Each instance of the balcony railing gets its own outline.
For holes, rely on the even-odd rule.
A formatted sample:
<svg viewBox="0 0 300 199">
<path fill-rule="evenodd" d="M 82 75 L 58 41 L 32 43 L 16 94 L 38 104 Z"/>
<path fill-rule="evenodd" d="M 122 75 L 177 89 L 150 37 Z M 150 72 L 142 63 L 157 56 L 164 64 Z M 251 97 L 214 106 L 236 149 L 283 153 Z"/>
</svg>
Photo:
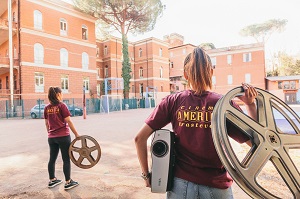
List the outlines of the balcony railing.
<svg viewBox="0 0 300 199">
<path fill-rule="evenodd" d="M 0 65 L 9 65 L 9 58 L 7 57 L 0 57 Z"/>
<path fill-rule="evenodd" d="M 9 58 L 7 57 L 0 57 L 0 65 L 9 65 Z M 13 60 L 14 63 L 12 64 L 15 66 L 19 66 L 19 59 L 16 57 L 14 57 Z"/>
<path fill-rule="evenodd" d="M 6 29 L 8 29 L 8 19 L 4 18 L 0 18 L 0 29 L 4 27 Z M 14 29 L 18 28 L 17 27 L 17 22 L 13 21 L 12 24 L 13 24 L 12 27 Z"/>
<path fill-rule="evenodd" d="M 10 89 L 0 89 L 0 95 L 6 95 L 4 96 L 10 95 Z M 20 90 L 18 89 L 14 90 L 14 93 L 12 94 L 20 94 Z"/>
</svg>

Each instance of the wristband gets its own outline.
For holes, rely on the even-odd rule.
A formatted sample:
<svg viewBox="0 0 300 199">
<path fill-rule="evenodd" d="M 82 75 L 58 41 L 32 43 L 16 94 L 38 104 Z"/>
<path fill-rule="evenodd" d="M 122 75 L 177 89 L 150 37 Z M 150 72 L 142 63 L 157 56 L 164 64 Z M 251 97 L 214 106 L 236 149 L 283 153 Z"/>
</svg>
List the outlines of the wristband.
<svg viewBox="0 0 300 199">
<path fill-rule="evenodd" d="M 149 171 L 147 174 L 142 173 L 141 176 L 144 180 L 148 180 L 149 179 L 151 174 L 150 173 Z"/>
</svg>

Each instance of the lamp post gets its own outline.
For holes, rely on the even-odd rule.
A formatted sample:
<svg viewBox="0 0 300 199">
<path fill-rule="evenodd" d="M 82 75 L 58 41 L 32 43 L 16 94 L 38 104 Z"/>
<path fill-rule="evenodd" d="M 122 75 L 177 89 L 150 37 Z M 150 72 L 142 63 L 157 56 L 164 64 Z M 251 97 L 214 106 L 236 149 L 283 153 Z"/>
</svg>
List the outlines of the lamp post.
<svg viewBox="0 0 300 199">
<path fill-rule="evenodd" d="M 13 95 L 14 91 L 13 72 L 13 49 L 12 51 L 13 47 L 12 28 L 12 0 L 8 0 L 8 19 L 9 37 L 9 65 L 10 73 L 9 71 L 10 77 L 10 97 L 11 113 L 12 118 L 14 114 L 14 108 Z"/>
<path fill-rule="evenodd" d="M 85 86 L 83 86 L 83 119 L 86 119 L 86 105 L 85 92 Z"/>
</svg>

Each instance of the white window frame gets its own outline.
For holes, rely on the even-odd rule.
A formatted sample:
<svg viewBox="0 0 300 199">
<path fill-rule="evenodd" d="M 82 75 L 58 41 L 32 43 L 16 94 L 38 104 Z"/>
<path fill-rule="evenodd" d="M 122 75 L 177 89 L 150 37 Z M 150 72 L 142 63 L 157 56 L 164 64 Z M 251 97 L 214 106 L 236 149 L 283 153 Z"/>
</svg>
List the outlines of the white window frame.
<svg viewBox="0 0 300 199">
<path fill-rule="evenodd" d="M 232 63 L 232 55 L 227 55 L 227 64 L 231 65 Z"/>
<path fill-rule="evenodd" d="M 139 52 L 139 57 L 142 57 L 142 53 L 143 51 L 140 47 Z"/>
<path fill-rule="evenodd" d="M 216 76 L 212 76 L 212 85 L 216 85 Z"/>
<path fill-rule="evenodd" d="M 251 74 L 250 73 L 246 73 L 245 76 L 245 83 L 246 83 L 250 84 L 251 82 Z"/>
<path fill-rule="evenodd" d="M 104 55 L 105 57 L 108 53 L 108 48 L 105 44 L 104 49 Z"/>
<path fill-rule="evenodd" d="M 143 78 L 143 68 L 141 66 L 139 69 L 139 77 L 142 78 Z"/>
<path fill-rule="evenodd" d="M 161 65 L 160 70 L 160 78 L 163 78 L 163 67 Z"/>
<path fill-rule="evenodd" d="M 97 78 L 100 78 L 100 68 L 97 68 Z"/>
<path fill-rule="evenodd" d="M 162 48 L 159 48 L 159 56 L 162 57 L 163 51 L 162 53 Z"/>
<path fill-rule="evenodd" d="M 232 85 L 233 83 L 233 76 L 232 75 L 228 75 L 227 78 L 227 83 L 228 85 Z"/>
<path fill-rule="evenodd" d="M 243 56 L 243 62 L 251 62 L 252 60 L 252 56 L 251 52 L 247 53 L 244 53 Z"/>
<path fill-rule="evenodd" d="M 38 93 L 43 93 L 44 91 L 44 74 L 40 72 L 35 72 L 35 92 Z"/>
<path fill-rule="evenodd" d="M 88 40 L 88 29 L 86 25 L 82 25 L 82 39 L 84 40 Z"/>
<path fill-rule="evenodd" d="M 84 69 L 88 69 L 89 67 L 89 57 L 87 53 L 85 52 L 83 52 L 82 55 L 82 68 Z"/>
<path fill-rule="evenodd" d="M 35 43 L 34 46 L 34 63 L 37 64 L 44 64 L 44 49 L 43 45 L 39 43 Z"/>
<path fill-rule="evenodd" d="M 85 89 L 85 93 L 89 93 L 90 84 L 89 83 L 89 78 L 87 77 L 86 76 L 83 80 L 83 85 Z"/>
<path fill-rule="evenodd" d="M 109 73 L 107 64 L 104 68 L 104 78 L 108 78 Z"/>
<path fill-rule="evenodd" d="M 61 88 L 63 93 L 68 93 L 69 87 L 69 77 L 66 75 L 62 75 L 61 78 Z"/>
<path fill-rule="evenodd" d="M 97 96 L 100 96 L 101 92 L 101 84 L 97 84 L 96 88 Z"/>
<path fill-rule="evenodd" d="M 139 92 L 141 97 L 144 97 L 142 96 L 142 87 L 143 87 L 143 84 L 139 84 Z M 143 93 L 144 93 L 144 90 L 143 90 Z M 144 89 L 144 88 L 143 88 Z"/>
<path fill-rule="evenodd" d="M 68 30 L 67 21 L 65 19 L 61 18 L 60 21 L 60 35 L 65 36 L 67 35 L 67 28 Z"/>
<path fill-rule="evenodd" d="M 216 66 L 217 62 L 217 58 L 215 57 L 211 57 L 211 60 L 212 66 Z"/>
<path fill-rule="evenodd" d="M 67 49 L 63 48 L 61 48 L 60 51 L 60 66 L 64 67 L 68 67 L 68 53 Z"/>
<path fill-rule="evenodd" d="M 34 10 L 34 28 L 38 30 L 42 30 L 43 28 L 43 17 L 42 13 L 38 10 Z"/>
<path fill-rule="evenodd" d="M 69 76 L 67 75 L 62 75 L 60 80 L 61 84 L 61 89 L 63 93 L 68 93 L 69 91 Z"/>
</svg>

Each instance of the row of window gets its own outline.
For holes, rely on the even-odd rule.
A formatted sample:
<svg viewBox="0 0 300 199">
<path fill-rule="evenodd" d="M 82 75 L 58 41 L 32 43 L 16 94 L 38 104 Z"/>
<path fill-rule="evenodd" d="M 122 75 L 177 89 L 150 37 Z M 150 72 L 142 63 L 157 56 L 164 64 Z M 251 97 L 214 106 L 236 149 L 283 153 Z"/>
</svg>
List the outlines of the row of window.
<svg viewBox="0 0 300 199">
<path fill-rule="evenodd" d="M 244 53 L 243 56 L 243 62 L 250 62 L 252 61 L 252 57 L 251 53 Z M 217 57 L 211 57 L 211 61 L 213 66 L 216 66 L 217 64 Z M 227 64 L 232 64 L 232 55 L 227 55 Z"/>
<path fill-rule="evenodd" d="M 138 89 L 139 89 L 138 91 L 140 95 L 141 98 L 146 97 L 146 94 L 148 94 L 148 97 L 154 97 L 153 93 L 150 92 L 146 93 L 146 91 L 145 91 L 143 83 L 142 83 L 138 85 Z M 158 91 L 162 92 L 165 90 L 163 89 L 164 87 L 162 84 L 160 87 L 160 90 L 158 90 L 158 88 L 155 89 Z M 135 93 L 136 92 L 135 87 L 135 85 L 132 85 L 131 91 L 133 92 L 131 93 Z"/>
<path fill-rule="evenodd" d="M 39 64 L 44 64 L 44 47 L 40 43 L 36 43 L 35 45 L 34 43 L 34 63 Z M 60 51 L 60 66 L 64 67 L 68 67 L 68 50 L 64 49 L 66 48 L 61 48 Z M 82 55 L 82 68 L 84 69 L 88 69 L 89 67 L 89 55 L 85 52 L 83 52 Z"/>
<path fill-rule="evenodd" d="M 141 47 L 139 50 L 139 52 L 138 56 L 141 57 L 143 56 L 143 51 Z M 163 52 L 162 48 L 159 48 L 159 57 L 162 57 L 163 53 Z"/>
<path fill-rule="evenodd" d="M 108 53 L 108 46 L 106 45 L 105 44 L 103 52 L 103 53 L 105 57 Z M 138 56 L 141 57 L 143 56 L 143 51 L 141 47 L 139 50 Z M 159 48 L 159 56 L 162 57 L 163 53 L 163 52 L 162 48 Z M 99 57 L 99 48 L 97 48 L 96 51 L 96 56 Z M 121 52 L 122 54 L 122 51 Z"/>
<path fill-rule="evenodd" d="M 184 49 L 186 48 L 182 49 L 182 54 L 185 55 L 186 53 L 186 49 Z M 174 55 L 174 53 L 172 52 L 170 52 L 170 57 L 173 57 Z"/>
<path fill-rule="evenodd" d="M 252 57 L 251 53 L 244 53 L 243 56 L 243 62 L 250 62 L 252 61 Z M 213 66 L 216 66 L 217 64 L 217 57 L 211 57 L 211 61 Z M 227 55 L 227 64 L 231 65 L 232 63 L 232 55 Z M 170 68 L 174 68 L 174 63 L 172 62 L 170 62 Z"/>
<path fill-rule="evenodd" d="M 108 71 L 108 66 L 106 66 L 104 67 L 104 71 L 103 75 L 104 73 L 104 78 L 107 78 L 109 76 Z M 142 78 L 144 77 L 144 71 L 143 67 L 140 67 L 139 70 L 139 77 Z M 163 67 L 161 66 L 159 70 L 159 78 L 163 78 Z M 98 73 L 98 77 L 100 77 L 99 74 L 99 70 Z M 134 79 L 134 76 L 131 77 Z"/>
<path fill-rule="evenodd" d="M 34 10 L 34 28 L 37 30 L 43 30 L 43 14 L 38 10 Z M 68 24 L 66 19 L 62 18 L 60 20 L 60 35 L 63 36 L 67 36 L 68 34 Z M 82 39 L 85 40 L 89 39 L 88 38 L 88 29 L 86 25 L 82 25 L 81 30 Z"/>
<path fill-rule="evenodd" d="M 39 72 L 35 72 L 35 92 L 39 93 L 40 92 L 45 92 L 44 83 L 44 73 Z M 68 75 L 62 75 L 61 78 L 61 86 L 62 92 L 67 93 L 69 92 L 69 79 Z M 83 78 L 83 86 L 85 90 L 86 93 L 90 92 L 89 91 L 90 86 L 89 85 L 89 78 L 85 77 L 87 78 Z"/>
<path fill-rule="evenodd" d="M 244 53 L 243 56 L 243 62 L 251 62 L 252 60 L 252 58 L 251 53 Z M 213 66 L 216 66 L 217 64 L 217 57 L 211 57 L 211 61 Z M 231 65 L 232 63 L 232 55 L 227 55 L 227 64 Z M 170 62 L 170 68 L 174 68 L 174 66 L 173 62 Z"/>
<path fill-rule="evenodd" d="M 281 81 L 278 81 L 278 89 L 296 89 L 296 81 L 283 81 L 285 82 Z"/>
<path fill-rule="evenodd" d="M 250 85 L 251 81 L 251 74 L 247 73 L 246 75 L 245 73 L 245 83 L 249 83 Z M 233 76 L 231 75 L 227 75 L 227 84 L 229 85 L 233 84 Z M 212 84 L 215 85 L 217 84 L 216 77 L 217 76 L 212 76 Z"/>
<path fill-rule="evenodd" d="M 163 78 L 163 68 L 162 65 L 159 69 L 159 78 Z M 140 67 L 139 70 L 139 77 L 142 78 L 143 78 L 144 74 L 143 76 L 143 71 L 144 71 L 143 67 Z"/>
</svg>

